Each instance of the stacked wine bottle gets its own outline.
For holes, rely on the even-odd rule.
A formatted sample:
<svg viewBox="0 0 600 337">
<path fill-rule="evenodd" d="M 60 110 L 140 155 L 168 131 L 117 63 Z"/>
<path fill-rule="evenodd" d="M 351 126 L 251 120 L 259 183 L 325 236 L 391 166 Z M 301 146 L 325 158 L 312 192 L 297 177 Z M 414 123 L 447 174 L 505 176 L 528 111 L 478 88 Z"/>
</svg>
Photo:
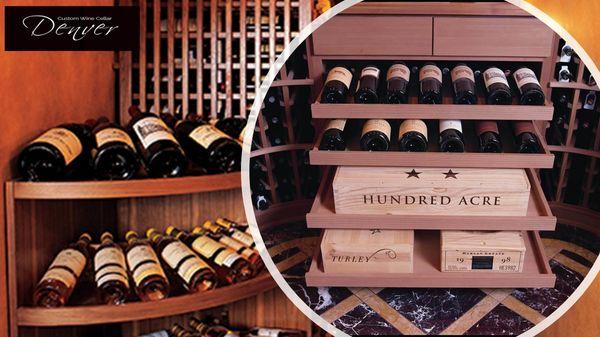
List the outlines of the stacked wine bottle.
<svg viewBox="0 0 600 337">
<path fill-rule="evenodd" d="M 106 231 L 101 235 L 99 244 L 92 244 L 91 234 L 83 233 L 78 240 L 57 255 L 35 288 L 33 298 L 34 305 L 48 307 L 57 307 L 66 305 L 78 284 L 95 284 L 98 303 L 113 304 L 120 304 L 133 301 L 151 301 L 163 299 L 173 294 L 202 292 L 248 280 L 258 274 L 264 267 L 251 236 L 248 232 L 248 226 L 223 218 L 218 218 L 215 222 L 207 221 L 189 231 L 185 231 L 171 226 L 162 233 L 152 227 L 146 231 L 146 239 L 139 237 L 135 231 L 126 232 L 124 244 L 116 243 L 112 234 Z"/>
<path fill-rule="evenodd" d="M 81 180 L 94 178 L 100 180 L 123 180 L 141 176 L 162 177 L 174 177 L 181 176 L 188 172 L 196 175 L 239 171 L 241 159 L 241 146 L 246 120 L 237 116 L 218 120 L 206 121 L 196 114 L 189 114 L 183 119 L 176 119 L 173 115 L 166 113 L 158 115 L 147 112 L 142 112 L 134 106 L 129 109 L 131 119 L 127 126 L 123 127 L 111 122 L 106 117 L 95 120 L 89 120 L 81 124 L 72 123 L 60 125 L 47 131 L 27 145 L 21 152 L 18 159 L 18 168 L 23 179 L 33 181 Z"/>
<path fill-rule="evenodd" d="M 534 71 L 524 66 L 513 71 L 505 71 L 493 66 L 489 67 L 484 71 L 473 71 L 467 64 L 459 63 L 449 68 L 442 69 L 432 62 L 425 63 L 420 67 L 409 68 L 404 62 L 394 62 L 388 68 L 384 86 L 380 77 L 381 69 L 372 65 L 363 67 L 357 80 L 353 77 L 353 68 L 338 65 L 329 70 L 321 97 L 321 103 L 337 104 L 351 102 L 362 104 L 384 103 L 391 104 L 404 104 L 409 102 L 409 94 L 417 87 L 419 104 L 442 104 L 444 83 L 451 82 L 453 104 L 479 104 L 478 95 L 484 91 L 487 105 L 507 105 L 513 103 L 513 97 L 517 97 L 520 105 L 545 105 L 545 96 Z M 402 120 L 398 127 L 397 149 L 401 151 L 422 152 L 430 150 L 429 142 L 437 137 L 436 141 L 440 152 L 464 152 L 466 147 L 462 120 L 438 120 L 438 134 L 431 132 L 432 121 L 427 122 L 417 119 Z M 319 146 L 319 150 L 340 151 L 345 150 L 354 133 L 360 132 L 360 149 L 364 151 L 389 151 L 392 147 L 392 138 L 393 122 L 381 119 L 365 120 L 360 131 L 346 119 L 330 120 L 323 132 Z M 478 140 L 477 151 L 494 153 L 503 152 L 502 138 L 496 121 L 484 120 L 474 122 L 473 128 Z M 525 153 L 540 153 L 541 146 L 532 123 L 528 121 L 512 121 L 511 125 L 516 152 Z M 353 86 L 355 94 L 350 98 Z M 509 82 L 508 77 L 512 78 L 513 85 Z"/>
</svg>

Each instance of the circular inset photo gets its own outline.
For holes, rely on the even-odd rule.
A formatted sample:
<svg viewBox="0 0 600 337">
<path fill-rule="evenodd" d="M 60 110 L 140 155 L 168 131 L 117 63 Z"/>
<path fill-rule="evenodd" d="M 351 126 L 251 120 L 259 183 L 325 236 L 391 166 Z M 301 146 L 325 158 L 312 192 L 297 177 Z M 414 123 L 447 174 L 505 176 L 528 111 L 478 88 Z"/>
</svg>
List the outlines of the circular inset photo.
<svg viewBox="0 0 600 337">
<path fill-rule="evenodd" d="M 243 195 L 248 220 L 265 264 L 283 291 L 303 313 L 333 335 L 534 335 L 549 326 L 573 305 L 598 273 L 597 256 L 600 250 L 600 196 L 599 127 L 597 69 L 580 45 L 551 19 L 524 2 L 372 2 L 344 1 L 316 19 L 287 47 L 266 78 L 249 117 L 242 162 Z"/>
</svg>

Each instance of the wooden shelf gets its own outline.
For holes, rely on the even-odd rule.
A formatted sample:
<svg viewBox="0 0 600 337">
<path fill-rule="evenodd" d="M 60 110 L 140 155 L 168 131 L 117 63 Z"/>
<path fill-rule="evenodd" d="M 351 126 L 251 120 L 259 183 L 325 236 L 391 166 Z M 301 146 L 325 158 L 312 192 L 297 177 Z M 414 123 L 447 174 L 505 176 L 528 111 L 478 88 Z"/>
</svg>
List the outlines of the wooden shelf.
<svg viewBox="0 0 600 337">
<path fill-rule="evenodd" d="M 104 324 L 156 318 L 170 316 L 207 309 L 233 302 L 250 297 L 275 287 L 275 283 L 269 274 L 265 272 L 253 279 L 234 285 L 217 289 L 211 291 L 174 297 L 154 302 L 142 302 L 128 303 L 121 305 L 98 305 L 56 308 L 21 307 L 17 308 L 17 321 L 19 326 L 33 326 L 44 327 Z"/>
<path fill-rule="evenodd" d="M 529 16 L 531 15 L 514 5 L 507 3 L 488 2 L 466 3 L 462 2 L 460 3 L 444 1 L 432 2 L 419 2 L 415 1 L 405 2 L 374 1 L 372 2 L 361 2 L 345 10 L 343 14 L 388 15 L 398 14 L 405 15 L 474 15 L 478 16 L 483 15 Z"/>
<path fill-rule="evenodd" d="M 474 272 L 440 272 L 440 240 L 438 231 L 416 231 L 415 236 L 413 267 L 413 273 L 397 274 L 368 274 L 363 275 L 335 273 L 324 273 L 319 250 L 314 257 L 309 271 L 305 275 L 307 285 L 313 287 L 385 287 L 408 288 L 549 288 L 554 287 L 556 278 L 549 267 L 541 240 L 537 232 L 529 232 L 524 236 L 526 248 L 523 271 L 522 273 L 504 273 L 484 271 Z"/>
<path fill-rule="evenodd" d="M 317 195 L 310 211 L 306 216 L 307 226 L 311 228 L 367 229 L 403 229 L 426 230 L 545 230 L 554 231 L 556 224 L 556 218 L 552 214 L 535 173 L 531 170 L 527 170 L 531 186 L 531 192 L 528 211 L 526 216 L 453 216 L 431 215 L 390 215 L 336 214 L 335 210 L 332 186 L 332 182 L 335 170 L 331 169 L 324 176 Z"/>
<path fill-rule="evenodd" d="M 182 177 L 178 178 L 164 178 L 142 179 L 119 181 L 92 181 L 70 182 L 25 182 L 11 181 L 6 183 L 14 190 L 14 199 L 45 199 L 49 200 L 86 199 L 106 199 L 140 197 L 148 197 L 176 195 L 235 189 L 241 187 L 241 179 L 240 172 L 226 174 Z"/>
<path fill-rule="evenodd" d="M 360 151 L 358 135 L 361 133 L 356 124 L 347 126 L 356 130 L 348 133 L 356 136 L 348 140 L 347 151 L 322 151 L 317 148 L 322 136 L 319 136 L 315 146 L 310 152 L 310 161 L 312 165 L 325 165 L 340 166 L 344 165 L 357 166 L 384 166 L 445 167 L 478 168 L 552 168 L 554 163 L 554 156 L 548 149 L 544 137 L 536 126 L 535 130 L 538 138 L 542 145 L 542 152 L 538 154 L 526 154 L 516 153 L 514 147 L 514 139 L 509 126 L 504 123 L 499 123 L 499 126 L 504 153 L 478 153 L 478 141 L 474 131 L 473 123 L 463 122 L 463 133 L 465 140 L 466 153 L 449 153 L 439 152 L 437 123 L 428 123 L 429 143 L 428 152 L 400 152 L 395 140 L 398 139 L 398 125 L 392 128 L 392 145 L 389 151 L 374 152 Z"/>
<path fill-rule="evenodd" d="M 600 89 L 597 85 L 595 86 L 591 86 L 584 83 L 574 82 L 563 82 L 553 81 L 549 83 L 549 87 L 552 88 L 557 88 L 576 89 L 581 90 L 596 91 L 600 91 Z"/>
</svg>

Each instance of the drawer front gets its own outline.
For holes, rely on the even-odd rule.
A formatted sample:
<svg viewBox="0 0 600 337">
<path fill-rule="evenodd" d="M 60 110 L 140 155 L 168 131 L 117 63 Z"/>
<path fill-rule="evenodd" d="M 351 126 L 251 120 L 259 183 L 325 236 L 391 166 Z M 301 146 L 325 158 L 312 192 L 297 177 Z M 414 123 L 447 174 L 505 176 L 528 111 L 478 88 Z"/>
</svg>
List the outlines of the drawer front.
<svg viewBox="0 0 600 337">
<path fill-rule="evenodd" d="M 537 57 L 549 57 L 552 53 L 553 31 L 536 18 L 502 18 L 480 17 L 469 18 L 463 17 L 435 17 L 434 22 L 434 55 L 445 56 L 459 56 L 463 55 L 476 56 Z"/>
<path fill-rule="evenodd" d="M 313 37 L 314 51 L 315 55 L 432 55 L 432 39 L 433 21 L 432 17 L 384 16 L 373 16 L 341 15 L 333 18 L 314 32 Z"/>
</svg>

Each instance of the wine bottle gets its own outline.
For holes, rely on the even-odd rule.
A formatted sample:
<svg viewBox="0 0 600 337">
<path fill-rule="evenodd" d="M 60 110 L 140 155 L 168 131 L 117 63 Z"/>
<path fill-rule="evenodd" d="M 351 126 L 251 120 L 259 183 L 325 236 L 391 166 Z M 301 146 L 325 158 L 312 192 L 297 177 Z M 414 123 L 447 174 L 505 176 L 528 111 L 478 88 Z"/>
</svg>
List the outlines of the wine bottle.
<svg viewBox="0 0 600 337">
<path fill-rule="evenodd" d="M 388 103 L 397 104 L 403 103 L 403 104 L 407 103 L 408 99 L 408 94 L 410 79 L 410 74 L 411 72 L 404 62 L 396 62 L 388 69 L 387 76 L 387 90 L 386 97 Z"/>
<path fill-rule="evenodd" d="M 434 64 L 436 63 L 428 62 L 419 70 L 420 91 L 419 102 L 422 104 L 441 104 L 442 100 L 442 72 L 439 67 Z"/>
<path fill-rule="evenodd" d="M 554 107 L 553 117 L 546 132 L 546 140 L 549 145 L 561 145 L 566 135 L 565 123 L 568 121 L 568 116 L 570 112 L 569 106 L 570 100 L 570 94 L 566 91 L 560 91 L 556 89 L 552 92 Z"/>
<path fill-rule="evenodd" d="M 584 179 L 589 160 L 587 156 L 576 154 L 572 154 L 570 166 L 568 174 L 567 184 L 564 196 L 564 202 L 571 204 L 579 204 L 583 196 L 582 186 L 584 185 Z M 594 132 L 598 119 L 598 113 L 594 109 L 595 105 L 589 105 L 577 111 L 577 128 L 575 132 L 575 137 L 574 147 L 584 149 L 590 149 L 593 144 L 594 136 Z"/>
<path fill-rule="evenodd" d="M 101 243 L 96 252 L 94 258 L 95 281 L 100 294 L 102 302 L 108 304 L 121 304 L 125 302 L 129 292 L 129 284 L 124 253 L 119 245 L 113 241 L 113 236 L 108 232 L 104 232 L 101 236 Z"/>
<path fill-rule="evenodd" d="M 539 153 L 541 149 L 541 146 L 537 137 L 535 134 L 533 123 L 529 121 L 513 121 L 512 125 L 516 143 L 519 153 Z"/>
<path fill-rule="evenodd" d="M 226 327 L 218 325 L 211 325 L 207 322 L 203 322 L 192 316 L 189 323 L 192 328 L 198 333 L 198 336 L 211 337 L 232 337 L 237 336 L 233 332 L 227 329 Z"/>
<path fill-rule="evenodd" d="M 520 105 L 543 105 L 545 102 L 545 96 L 540 84 L 535 73 L 531 69 L 527 68 L 520 68 L 514 72 L 513 76 L 517 86 L 521 95 L 520 100 Z"/>
<path fill-rule="evenodd" d="M 498 153 L 502 152 L 502 145 L 498 128 L 496 121 L 477 121 L 475 124 L 475 130 L 479 140 L 479 151 L 486 153 Z"/>
<path fill-rule="evenodd" d="M 23 178 L 30 181 L 44 181 L 61 180 L 67 178 L 75 178 L 83 176 L 88 169 L 91 148 L 90 131 L 86 126 L 79 124 L 63 124 L 47 131 L 31 142 L 20 152 L 18 160 L 18 169 Z"/>
<path fill-rule="evenodd" d="M 156 177 L 173 177 L 182 175 L 187 167 L 187 160 L 181 147 L 175 138 L 171 129 L 157 116 L 148 112 L 142 113 L 137 106 L 133 106 L 128 110 L 132 118 L 129 123 L 128 128 L 134 137 L 139 152 L 144 162 L 149 175 Z"/>
<path fill-rule="evenodd" d="M 194 337 L 195 335 L 191 332 L 187 330 L 180 325 L 176 323 L 174 324 L 173 324 L 169 330 L 169 336 L 174 337 Z"/>
<path fill-rule="evenodd" d="M 57 255 L 44 275 L 36 286 L 33 295 L 33 301 L 36 306 L 51 307 L 57 307 L 64 306 L 68 301 L 76 285 L 78 280 L 86 265 L 89 257 L 89 245 L 92 237 L 88 234 L 84 232 L 75 243 L 71 244 Z"/>
<path fill-rule="evenodd" d="M 477 104 L 477 97 L 475 91 L 475 77 L 472 69 L 465 64 L 464 63 L 460 63 L 453 68 L 451 72 L 451 76 L 454 92 L 454 104 Z"/>
<path fill-rule="evenodd" d="M 136 232 L 130 231 L 126 233 L 125 238 L 128 243 L 126 251 L 126 256 L 128 268 L 132 276 L 134 282 L 135 290 L 139 298 L 143 301 L 151 301 L 160 300 L 168 297 L 170 286 L 167 278 L 155 252 L 147 241 L 139 238 Z"/>
<path fill-rule="evenodd" d="M 346 149 L 346 145 L 344 133 L 345 128 L 347 120 L 343 119 L 336 119 L 328 122 L 324 132 L 319 146 L 319 150 L 338 151 L 342 151 Z"/>
<path fill-rule="evenodd" d="M 107 118 L 103 117 L 98 120 L 96 126 L 92 129 L 92 134 L 95 144 L 94 150 L 92 152 L 92 167 L 96 178 L 102 180 L 117 180 L 130 179 L 136 174 L 139 169 L 139 158 L 135 149 L 135 146 L 130 136 L 121 127 L 114 123 L 110 123 Z"/>
<path fill-rule="evenodd" d="M 257 327 L 250 330 L 247 335 L 256 336 L 282 337 L 304 337 L 304 334 L 302 332 L 293 330 L 287 330 L 268 328 L 259 328 Z"/>
<path fill-rule="evenodd" d="M 484 82 L 487 94 L 487 104 L 494 105 L 510 105 L 512 102 L 512 95 L 510 87 L 508 81 L 504 72 L 500 69 L 495 67 L 491 67 L 486 70 L 483 74 Z"/>
<path fill-rule="evenodd" d="M 223 132 L 230 137 L 234 139 L 240 139 L 240 137 L 243 137 L 243 131 L 247 124 L 247 120 L 240 116 L 235 116 L 233 117 L 229 117 L 218 120 L 214 125 L 217 129 Z M 243 143 L 243 138 L 241 140 Z"/>
<path fill-rule="evenodd" d="M 147 230 L 146 235 L 151 241 L 162 259 L 181 279 L 186 290 L 193 293 L 209 290 L 215 288 L 217 284 L 215 273 L 211 267 L 199 257 L 188 247 L 182 242 L 170 236 L 164 236 L 158 232 L 154 227 Z"/>
<path fill-rule="evenodd" d="M 252 202 L 255 209 L 260 210 L 264 210 L 268 209 L 271 204 L 271 199 L 269 190 L 266 188 L 264 183 L 260 182 L 252 186 Z"/>
<path fill-rule="evenodd" d="M 230 237 L 240 242 L 250 249 L 255 249 L 256 245 L 251 235 L 243 232 L 237 229 L 231 227 L 229 228 L 225 228 L 215 224 L 208 220 L 202 224 L 202 228 L 208 232 L 214 235 L 225 235 Z"/>
<path fill-rule="evenodd" d="M 373 119 L 367 121 L 363 126 L 361 138 L 360 142 L 361 150 L 366 151 L 386 151 L 390 148 L 391 127 L 389 123 L 385 120 L 377 119 Z"/>
<path fill-rule="evenodd" d="M 439 128 L 440 132 L 439 139 L 439 146 L 441 152 L 464 152 L 464 140 L 462 132 L 462 124 L 460 120 L 439 120 Z"/>
<path fill-rule="evenodd" d="M 232 228 L 242 231 L 242 232 L 250 234 L 249 232 L 250 228 L 248 224 L 246 223 L 242 224 L 238 222 L 225 218 L 217 218 L 215 221 L 216 224 L 227 229 Z"/>
<path fill-rule="evenodd" d="M 406 120 L 401 123 L 399 131 L 399 145 L 400 151 L 417 152 L 423 152 L 427 151 L 428 144 L 427 131 L 427 125 L 421 120 Z"/>
<path fill-rule="evenodd" d="M 368 66 L 362 69 L 361 74 L 359 81 L 357 85 L 357 90 L 355 94 L 355 103 L 370 104 L 378 102 L 378 94 L 377 94 L 379 78 L 380 71 L 377 67 L 373 66 Z"/>
<path fill-rule="evenodd" d="M 338 66 L 331 69 L 328 74 L 326 79 L 321 97 L 321 103 L 345 103 L 352 82 L 353 72 L 346 67 Z"/>
<path fill-rule="evenodd" d="M 178 229 L 173 227 L 168 234 L 180 240 L 188 245 L 206 261 L 209 263 L 215 272 L 221 284 L 232 284 L 249 279 L 253 274 L 252 266 L 240 255 L 228 247 L 212 238 L 200 227 L 195 227 L 192 233 L 187 233 Z"/>
<path fill-rule="evenodd" d="M 558 71 L 558 73 L 557 78 L 559 82 L 567 82 L 567 83 L 572 81 L 574 77 L 570 70 L 568 65 L 562 65 Z"/>
<path fill-rule="evenodd" d="M 196 164 L 213 172 L 231 172 L 240 170 L 241 154 L 241 145 L 224 133 L 215 128 L 211 125 L 201 120 L 200 116 L 193 114 L 188 114 L 185 120 L 179 122 L 175 128 L 175 133 L 177 137 L 181 142 L 186 152 Z"/>
</svg>

